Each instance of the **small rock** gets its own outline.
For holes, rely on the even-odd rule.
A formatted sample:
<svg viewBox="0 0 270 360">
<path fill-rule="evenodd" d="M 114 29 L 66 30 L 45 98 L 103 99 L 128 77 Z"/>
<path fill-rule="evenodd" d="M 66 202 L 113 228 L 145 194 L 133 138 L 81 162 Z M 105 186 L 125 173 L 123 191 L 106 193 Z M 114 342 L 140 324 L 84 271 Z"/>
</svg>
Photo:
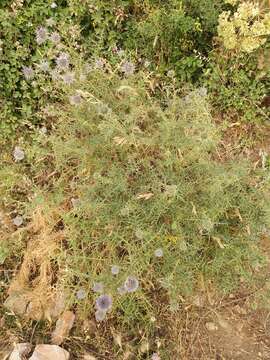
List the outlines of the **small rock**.
<svg viewBox="0 0 270 360">
<path fill-rule="evenodd" d="M 17 293 L 12 293 L 6 300 L 4 304 L 5 307 L 9 310 L 16 314 L 20 315 L 24 315 L 25 314 L 28 303 L 27 299 L 26 299 L 22 293 L 16 292 Z"/>
<path fill-rule="evenodd" d="M 27 354 L 28 355 L 31 351 L 31 349 L 32 347 L 30 343 L 18 343 L 20 344 L 16 344 L 13 351 L 12 352 L 9 358 L 9 360 L 23 360 Z"/>
<path fill-rule="evenodd" d="M 56 345 L 47 345 L 43 344 L 41 345 L 37 345 L 32 355 L 29 360 L 69 360 L 70 356 L 68 352 L 60 347 Z"/>
<path fill-rule="evenodd" d="M 60 345 L 68 335 L 74 323 L 75 319 L 75 315 L 73 312 L 69 311 L 65 311 L 57 321 L 56 323 L 56 327 L 52 335 L 52 343 L 58 345 Z"/>
<path fill-rule="evenodd" d="M 207 322 L 205 325 L 207 329 L 207 330 L 211 331 L 215 331 L 219 328 L 212 322 Z"/>
</svg>

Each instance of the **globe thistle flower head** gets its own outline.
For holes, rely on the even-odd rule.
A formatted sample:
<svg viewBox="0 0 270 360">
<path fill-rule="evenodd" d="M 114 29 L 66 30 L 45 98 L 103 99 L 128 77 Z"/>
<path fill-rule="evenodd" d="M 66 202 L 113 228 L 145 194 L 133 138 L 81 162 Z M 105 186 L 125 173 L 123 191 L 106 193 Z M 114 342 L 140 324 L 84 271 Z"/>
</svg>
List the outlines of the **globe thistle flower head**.
<svg viewBox="0 0 270 360">
<path fill-rule="evenodd" d="M 51 74 L 51 76 L 52 80 L 53 80 L 55 81 L 60 79 L 61 77 L 58 69 L 56 68 L 52 70 L 50 74 Z"/>
<path fill-rule="evenodd" d="M 118 291 L 119 295 L 124 295 L 127 291 L 125 286 L 123 285 L 117 288 L 117 293 Z"/>
<path fill-rule="evenodd" d="M 163 253 L 164 255 L 163 250 L 164 249 L 159 248 L 155 250 L 154 253 L 155 257 L 161 258 L 162 256 L 163 258 Z"/>
<path fill-rule="evenodd" d="M 65 73 L 62 77 L 62 78 L 65 84 L 70 85 L 75 81 L 75 74 L 71 72 L 69 72 Z"/>
<path fill-rule="evenodd" d="M 39 134 L 46 135 L 48 130 L 46 126 L 42 126 L 39 131 L 41 133 Z"/>
<path fill-rule="evenodd" d="M 105 311 L 97 310 L 95 313 L 95 317 L 96 321 L 100 322 L 104 320 L 106 316 L 106 312 Z"/>
<path fill-rule="evenodd" d="M 51 5 L 52 10 L 53 9 L 57 8 L 57 5 L 54 1 Z"/>
<path fill-rule="evenodd" d="M 65 53 L 61 53 L 56 59 L 56 63 L 59 69 L 67 69 L 69 66 L 69 54 Z"/>
<path fill-rule="evenodd" d="M 200 87 L 198 90 L 199 95 L 202 97 L 206 97 L 207 95 L 207 88 L 205 87 Z"/>
<path fill-rule="evenodd" d="M 111 309 L 112 305 L 112 297 L 110 295 L 104 294 L 102 295 L 100 295 L 96 300 L 96 308 L 101 311 L 105 312 Z"/>
<path fill-rule="evenodd" d="M 92 290 L 97 293 L 102 293 L 104 289 L 104 285 L 103 284 L 99 282 L 95 282 L 93 286 Z"/>
<path fill-rule="evenodd" d="M 133 63 L 126 61 L 128 62 L 123 63 L 121 67 L 121 71 L 125 74 L 123 75 L 129 76 L 133 74 L 134 74 L 135 70 L 135 65 Z"/>
<path fill-rule="evenodd" d="M 139 282 L 137 278 L 133 276 L 129 276 L 126 280 L 124 284 L 126 291 L 132 293 L 130 292 L 134 292 L 138 289 L 139 285 Z"/>
<path fill-rule="evenodd" d="M 140 240 L 142 240 L 143 239 L 145 235 L 143 231 L 141 229 L 137 229 L 135 233 L 136 238 Z"/>
<path fill-rule="evenodd" d="M 23 223 L 23 217 L 19 215 L 17 215 L 13 220 L 13 224 L 18 227 L 22 225 Z"/>
<path fill-rule="evenodd" d="M 48 18 L 46 21 L 47 26 L 52 27 L 55 25 L 55 21 L 51 18 Z"/>
<path fill-rule="evenodd" d="M 100 58 L 96 60 L 95 63 L 95 68 L 98 69 L 102 70 L 104 68 L 105 64 L 105 60 L 101 58 Z"/>
<path fill-rule="evenodd" d="M 111 269 L 111 273 L 114 275 L 118 275 L 120 271 L 120 267 L 117 265 L 112 265 Z"/>
<path fill-rule="evenodd" d="M 80 204 L 80 199 L 76 198 L 71 198 L 71 201 L 73 208 L 77 208 Z"/>
<path fill-rule="evenodd" d="M 44 60 L 41 60 L 43 61 L 39 61 L 41 62 L 37 65 L 40 70 L 40 71 L 45 72 L 45 73 L 50 71 L 50 66 L 48 61 Z"/>
<path fill-rule="evenodd" d="M 172 78 L 175 77 L 175 71 L 174 70 L 170 70 L 167 72 L 167 76 Z"/>
<path fill-rule="evenodd" d="M 159 353 L 153 353 L 151 359 L 152 360 L 161 360 L 158 354 Z"/>
<path fill-rule="evenodd" d="M 87 295 L 85 290 L 83 289 L 79 289 L 76 294 L 76 296 L 78 300 L 82 300 L 86 298 L 86 294 Z"/>
<path fill-rule="evenodd" d="M 26 80 L 31 80 L 34 76 L 35 75 L 34 71 L 32 67 L 23 66 L 22 71 L 24 76 Z"/>
<path fill-rule="evenodd" d="M 36 40 L 39 45 L 45 42 L 48 38 L 48 32 L 46 28 L 42 26 L 40 26 L 36 31 Z"/>
<path fill-rule="evenodd" d="M 61 40 L 61 37 L 58 32 L 53 32 L 50 37 L 50 39 L 54 44 L 58 44 Z"/>
<path fill-rule="evenodd" d="M 15 146 L 13 153 L 13 154 L 15 161 L 20 161 L 24 159 L 25 155 L 24 151 L 19 147 L 17 146 Z"/>
<path fill-rule="evenodd" d="M 71 96 L 70 95 L 69 100 L 71 105 L 77 106 L 81 103 L 82 99 L 80 95 L 78 94 L 76 94 Z"/>
</svg>

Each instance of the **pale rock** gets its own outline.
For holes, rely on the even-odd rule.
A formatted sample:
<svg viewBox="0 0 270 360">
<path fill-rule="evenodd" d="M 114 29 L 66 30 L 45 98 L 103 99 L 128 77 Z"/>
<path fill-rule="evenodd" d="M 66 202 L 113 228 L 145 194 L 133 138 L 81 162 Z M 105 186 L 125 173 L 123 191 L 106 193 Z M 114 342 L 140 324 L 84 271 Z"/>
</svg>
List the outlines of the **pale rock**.
<svg viewBox="0 0 270 360">
<path fill-rule="evenodd" d="M 56 327 L 53 333 L 52 334 L 52 343 L 58 345 L 60 345 L 69 334 L 70 331 L 73 326 L 75 319 L 75 315 L 73 312 L 69 311 L 65 311 L 57 321 L 56 323 Z"/>
<path fill-rule="evenodd" d="M 29 360 L 69 360 L 70 356 L 68 352 L 60 347 L 56 345 L 47 345 L 43 344 L 41 345 L 37 345 L 32 355 Z"/>
<path fill-rule="evenodd" d="M 30 343 L 18 343 L 20 344 L 16 344 L 13 351 L 12 352 L 9 357 L 9 360 L 24 360 L 26 355 L 28 355 L 31 351 L 32 346 L 31 345 Z"/>
</svg>

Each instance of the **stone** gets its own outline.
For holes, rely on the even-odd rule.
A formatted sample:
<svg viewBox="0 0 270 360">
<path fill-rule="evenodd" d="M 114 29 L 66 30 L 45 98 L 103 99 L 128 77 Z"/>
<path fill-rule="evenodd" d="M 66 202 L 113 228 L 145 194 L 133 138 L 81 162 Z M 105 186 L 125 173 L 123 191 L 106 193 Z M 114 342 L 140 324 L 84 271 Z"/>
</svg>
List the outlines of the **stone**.
<svg viewBox="0 0 270 360">
<path fill-rule="evenodd" d="M 19 343 L 15 345 L 14 349 L 10 355 L 9 358 L 9 360 L 24 360 L 27 355 L 31 352 L 32 345 L 29 343 Z"/>
<path fill-rule="evenodd" d="M 29 360 L 69 360 L 70 356 L 70 355 L 67 351 L 60 347 L 56 345 L 50 345 L 42 344 L 36 346 L 34 351 L 32 355 Z"/>
<path fill-rule="evenodd" d="M 75 315 L 73 312 L 69 311 L 65 311 L 57 321 L 56 323 L 56 327 L 53 333 L 52 334 L 52 343 L 58 345 L 60 345 L 69 334 L 70 331 L 73 326 L 75 319 Z"/>
</svg>

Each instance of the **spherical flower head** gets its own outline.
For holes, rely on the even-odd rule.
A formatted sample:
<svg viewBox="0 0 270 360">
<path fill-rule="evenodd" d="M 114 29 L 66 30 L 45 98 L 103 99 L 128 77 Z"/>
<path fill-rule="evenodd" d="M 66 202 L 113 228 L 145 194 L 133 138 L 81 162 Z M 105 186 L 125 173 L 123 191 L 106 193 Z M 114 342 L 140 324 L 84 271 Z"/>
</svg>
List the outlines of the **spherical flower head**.
<svg viewBox="0 0 270 360">
<path fill-rule="evenodd" d="M 134 292 L 138 289 L 139 285 L 139 282 L 137 278 L 133 276 L 129 276 L 126 280 L 124 284 L 126 291 L 132 293 L 130 292 Z"/>
<path fill-rule="evenodd" d="M 31 80 L 34 76 L 35 75 L 34 71 L 32 67 L 23 66 L 22 71 L 24 76 L 26 80 Z"/>
<path fill-rule="evenodd" d="M 105 312 L 111 309 L 112 305 L 112 297 L 110 295 L 104 294 L 102 295 L 100 295 L 96 300 L 96 306 L 97 310 L 99 310 Z"/>
<path fill-rule="evenodd" d="M 71 105 L 77 106 L 81 103 L 82 99 L 80 95 L 78 94 L 76 94 L 71 96 L 70 95 L 69 100 Z"/>
<path fill-rule="evenodd" d="M 55 25 L 55 21 L 51 18 L 47 19 L 46 22 L 47 26 L 52 27 Z"/>
<path fill-rule="evenodd" d="M 38 64 L 38 68 L 43 72 L 45 72 L 45 73 L 50 71 L 50 66 L 48 61 L 44 60 L 43 60 Z"/>
<path fill-rule="evenodd" d="M 164 249 L 159 248 L 154 251 L 154 255 L 159 258 L 163 257 L 163 253 L 164 255 L 163 250 Z"/>
<path fill-rule="evenodd" d="M 18 227 L 22 225 L 23 223 L 23 217 L 19 215 L 17 215 L 13 220 L 13 224 Z"/>
<path fill-rule="evenodd" d="M 53 80 L 55 81 L 60 79 L 61 77 L 58 69 L 56 68 L 52 70 L 50 74 L 51 74 L 52 80 Z"/>
<path fill-rule="evenodd" d="M 42 126 L 39 131 L 41 133 L 39 134 L 46 135 L 48 131 L 48 130 L 46 126 Z"/>
<path fill-rule="evenodd" d="M 50 37 L 50 39 L 54 44 L 58 44 L 61 40 L 61 37 L 58 32 L 53 32 Z"/>
<path fill-rule="evenodd" d="M 93 286 L 92 290 L 97 293 L 102 293 L 104 289 L 104 285 L 103 284 L 99 282 L 95 282 Z"/>
<path fill-rule="evenodd" d="M 76 294 L 76 296 L 78 300 L 82 300 L 86 298 L 86 294 L 87 295 L 85 290 L 83 289 L 79 289 Z"/>
<path fill-rule="evenodd" d="M 105 60 L 101 58 L 100 58 L 96 60 L 95 63 L 95 67 L 96 69 L 100 69 L 100 70 L 104 68 L 105 64 Z"/>
<path fill-rule="evenodd" d="M 78 207 L 80 204 L 80 199 L 76 198 L 71 198 L 71 202 L 73 207 L 74 208 Z"/>
<path fill-rule="evenodd" d="M 121 67 L 121 71 L 127 76 L 129 76 L 133 74 L 134 74 L 135 70 L 135 65 L 133 63 L 126 61 L 128 62 L 123 63 Z"/>
<path fill-rule="evenodd" d="M 59 69 L 67 69 L 69 66 L 69 55 L 66 53 L 61 53 L 56 59 L 56 63 Z"/>
<path fill-rule="evenodd" d="M 69 73 L 65 73 L 62 77 L 63 80 L 65 84 L 70 85 L 75 81 L 75 74 L 71 72 L 67 72 Z"/>
<path fill-rule="evenodd" d="M 25 155 L 24 151 L 19 147 L 17 145 L 14 149 L 13 154 L 15 161 L 20 161 L 24 159 Z"/>
<path fill-rule="evenodd" d="M 175 71 L 174 70 L 170 70 L 167 72 L 167 76 L 172 78 L 175 77 Z"/>
<path fill-rule="evenodd" d="M 152 360 L 161 360 L 158 354 L 159 353 L 153 353 L 151 359 Z"/>
<path fill-rule="evenodd" d="M 52 10 L 53 9 L 57 8 L 57 5 L 54 1 L 51 5 Z"/>
<path fill-rule="evenodd" d="M 127 291 L 125 286 L 123 285 L 117 288 L 117 293 L 118 291 L 119 295 L 124 295 Z"/>
<path fill-rule="evenodd" d="M 97 310 L 95 313 L 95 317 L 96 321 L 100 322 L 104 320 L 106 316 L 106 311 Z"/>
<path fill-rule="evenodd" d="M 43 43 L 47 40 L 48 36 L 48 32 L 46 28 L 42 26 L 40 27 L 36 30 L 36 40 L 39 45 Z"/>
<path fill-rule="evenodd" d="M 111 273 L 114 275 L 118 275 L 120 270 L 120 267 L 116 265 L 112 265 L 111 269 Z"/>
<path fill-rule="evenodd" d="M 135 237 L 136 235 L 137 239 L 142 240 L 143 239 L 145 235 L 143 231 L 141 229 L 137 229 L 135 233 Z"/>
<path fill-rule="evenodd" d="M 207 95 L 207 88 L 205 87 L 200 87 L 198 90 L 199 95 L 202 97 L 206 97 Z"/>
</svg>

